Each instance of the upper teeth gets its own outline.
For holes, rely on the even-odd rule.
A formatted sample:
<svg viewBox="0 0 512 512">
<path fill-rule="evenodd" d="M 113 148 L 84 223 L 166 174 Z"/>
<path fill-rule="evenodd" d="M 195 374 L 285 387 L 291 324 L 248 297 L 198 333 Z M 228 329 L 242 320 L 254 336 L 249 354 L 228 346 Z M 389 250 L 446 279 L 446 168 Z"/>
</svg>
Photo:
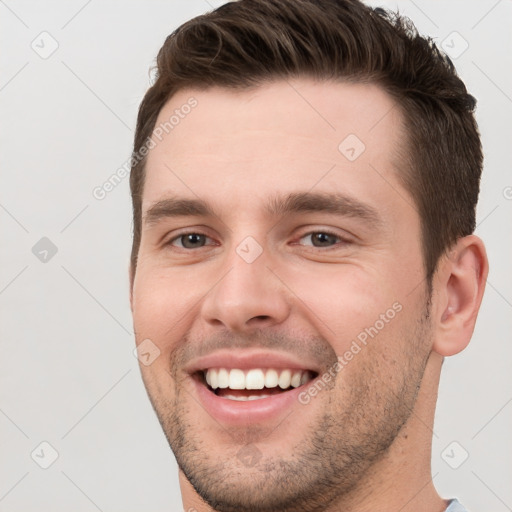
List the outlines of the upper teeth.
<svg viewBox="0 0 512 512">
<path fill-rule="evenodd" d="M 302 385 L 312 379 L 309 371 L 284 369 L 279 370 L 273 369 L 251 369 L 249 370 L 217 368 L 218 369 L 209 369 L 205 371 L 206 382 L 214 389 L 220 388 L 222 389 L 227 388 L 240 390 L 243 389 L 258 389 L 279 387 L 285 389 Z"/>
</svg>

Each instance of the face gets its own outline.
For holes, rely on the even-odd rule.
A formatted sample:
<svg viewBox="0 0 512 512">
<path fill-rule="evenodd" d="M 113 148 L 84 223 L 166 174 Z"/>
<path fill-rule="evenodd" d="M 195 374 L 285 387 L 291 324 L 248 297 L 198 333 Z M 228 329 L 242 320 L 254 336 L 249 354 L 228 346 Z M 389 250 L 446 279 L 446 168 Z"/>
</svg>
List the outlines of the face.
<svg viewBox="0 0 512 512">
<path fill-rule="evenodd" d="M 182 114 L 166 135 L 161 129 L 149 154 L 142 206 L 142 237 L 132 291 L 132 307 L 137 343 L 149 343 L 158 358 L 140 367 L 148 394 L 183 474 L 203 499 L 218 511 L 318 511 L 363 483 L 366 472 L 390 449 L 414 407 L 431 346 L 420 238 L 420 220 L 412 199 L 399 182 L 396 155 L 403 139 L 400 113 L 386 93 L 374 85 L 315 82 L 304 79 L 272 83 L 240 93 L 218 88 L 179 91 L 161 111 L 156 128 L 178 111 Z"/>
</svg>

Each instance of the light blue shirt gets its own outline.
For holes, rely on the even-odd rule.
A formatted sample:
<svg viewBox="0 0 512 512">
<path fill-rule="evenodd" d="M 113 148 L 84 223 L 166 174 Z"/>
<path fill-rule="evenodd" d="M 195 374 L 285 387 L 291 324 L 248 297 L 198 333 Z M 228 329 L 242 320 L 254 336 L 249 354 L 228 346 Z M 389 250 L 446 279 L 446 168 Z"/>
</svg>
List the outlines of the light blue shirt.
<svg viewBox="0 0 512 512">
<path fill-rule="evenodd" d="M 460 502 L 456 499 L 452 499 L 451 498 L 450 503 L 445 512 L 468 512 L 466 508 L 460 504 Z"/>
</svg>

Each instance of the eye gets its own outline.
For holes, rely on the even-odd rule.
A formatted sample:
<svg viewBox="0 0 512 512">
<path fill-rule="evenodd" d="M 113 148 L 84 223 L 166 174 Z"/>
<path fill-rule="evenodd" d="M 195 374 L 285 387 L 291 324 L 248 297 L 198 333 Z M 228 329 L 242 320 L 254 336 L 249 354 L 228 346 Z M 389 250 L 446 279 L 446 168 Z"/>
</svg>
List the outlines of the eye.
<svg viewBox="0 0 512 512">
<path fill-rule="evenodd" d="M 319 248 L 329 248 L 347 243 L 349 242 L 337 234 L 324 230 L 320 231 L 315 231 L 304 234 L 299 240 L 299 244 Z M 213 243 L 207 243 L 207 241 L 212 239 L 206 235 L 198 232 L 186 232 L 172 238 L 166 245 L 177 247 L 183 249 L 198 249 L 210 245 L 216 245 Z M 309 240 L 310 243 L 301 243 L 304 240 Z"/>
<path fill-rule="evenodd" d="M 168 242 L 168 246 L 169 245 L 185 249 L 192 249 L 204 247 L 209 237 L 203 234 L 194 232 L 189 232 L 187 233 L 183 233 L 176 237 L 175 237 Z"/>
<path fill-rule="evenodd" d="M 316 231 L 308 233 L 302 236 L 299 240 L 300 241 L 309 239 L 312 242 L 309 244 L 302 244 L 305 245 L 309 245 L 315 247 L 327 247 L 327 248 L 342 244 L 348 242 L 338 235 L 334 233 L 328 231 L 322 230 L 324 231 Z"/>
</svg>

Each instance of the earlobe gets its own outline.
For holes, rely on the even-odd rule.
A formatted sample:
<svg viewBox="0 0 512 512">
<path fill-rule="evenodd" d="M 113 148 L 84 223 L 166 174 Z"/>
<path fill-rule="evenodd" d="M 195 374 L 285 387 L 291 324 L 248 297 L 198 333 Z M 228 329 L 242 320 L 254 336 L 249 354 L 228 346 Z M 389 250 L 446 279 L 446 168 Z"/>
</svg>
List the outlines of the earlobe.
<svg viewBox="0 0 512 512">
<path fill-rule="evenodd" d="M 434 288 L 437 301 L 434 318 L 436 335 L 432 349 L 443 356 L 453 355 L 463 350 L 468 345 L 474 330 L 477 316 L 481 303 L 488 273 L 488 262 L 484 244 L 480 238 L 475 235 L 471 235 L 460 239 L 447 255 L 442 258 L 436 273 Z"/>
</svg>

